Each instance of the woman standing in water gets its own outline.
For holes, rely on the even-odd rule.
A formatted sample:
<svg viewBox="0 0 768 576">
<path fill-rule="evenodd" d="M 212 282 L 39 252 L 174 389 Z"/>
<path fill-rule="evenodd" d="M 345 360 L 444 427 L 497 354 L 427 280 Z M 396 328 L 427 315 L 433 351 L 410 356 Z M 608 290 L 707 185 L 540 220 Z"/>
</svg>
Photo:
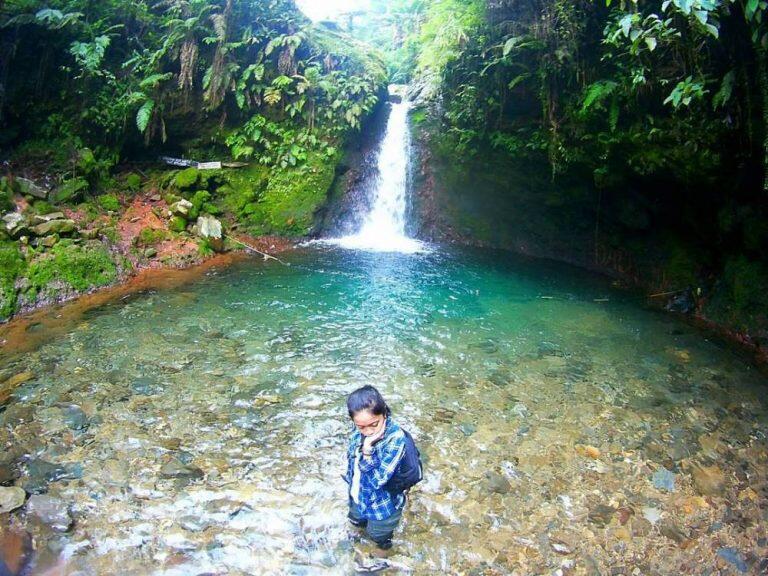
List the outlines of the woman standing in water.
<svg viewBox="0 0 768 576">
<path fill-rule="evenodd" d="M 381 550 L 392 548 L 392 536 L 401 519 L 406 500 L 405 491 L 411 484 L 403 489 L 408 482 L 402 482 L 403 469 L 402 462 L 407 459 L 408 445 L 413 439 L 392 419 L 390 409 L 377 389 L 371 386 L 364 386 L 351 393 L 347 400 L 348 413 L 355 426 L 348 446 L 348 465 L 345 479 L 349 486 L 349 509 L 348 518 L 353 525 L 364 529 Z M 419 480 L 421 472 L 419 465 Z"/>
</svg>

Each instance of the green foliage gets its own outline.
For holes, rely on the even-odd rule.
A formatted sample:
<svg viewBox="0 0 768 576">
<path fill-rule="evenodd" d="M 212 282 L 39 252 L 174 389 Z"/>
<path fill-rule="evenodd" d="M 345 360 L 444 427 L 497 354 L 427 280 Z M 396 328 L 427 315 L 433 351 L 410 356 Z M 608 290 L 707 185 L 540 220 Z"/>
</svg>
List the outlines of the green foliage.
<svg viewBox="0 0 768 576">
<path fill-rule="evenodd" d="M 200 256 L 207 257 L 211 256 L 215 253 L 215 249 L 210 238 L 203 238 L 198 241 L 198 252 Z"/>
<path fill-rule="evenodd" d="M 377 103 L 377 94 L 386 83 L 384 64 L 371 49 L 343 35 L 310 24 L 289 0 L 252 1 L 244 0 L 202 0 L 161 2 L 151 6 L 143 2 L 130 6 L 118 0 L 111 0 L 83 9 L 79 0 L 60 0 L 53 9 L 38 0 L 27 0 L 6 6 L 0 18 L 0 32 L 9 51 L 5 77 L 10 79 L 2 101 L 6 118 L 24 118 L 23 130 L 51 148 L 54 138 L 67 144 L 60 149 L 89 145 L 98 160 L 126 145 L 131 151 L 142 138 L 146 144 L 165 141 L 187 130 L 191 123 L 204 122 L 211 135 L 207 143 L 219 152 L 224 138 L 257 114 L 280 127 L 273 132 L 283 151 L 258 155 L 278 165 L 291 166 L 302 162 L 307 145 L 297 140 L 318 137 L 329 145 L 361 126 L 361 121 Z M 104 173 L 96 178 L 78 167 L 68 178 L 84 177 L 95 190 Z M 31 86 L 46 86 L 44 100 L 32 103 L 27 94 Z M 41 51 L 48 55 L 34 71 L 26 64 Z M 67 170 L 73 167 L 69 157 L 56 164 Z M 201 119 L 200 109 L 212 114 Z"/>
<path fill-rule="evenodd" d="M 141 176 L 135 173 L 129 173 L 125 178 L 125 185 L 127 189 L 133 192 L 139 191 L 141 187 L 142 181 Z"/>
<path fill-rule="evenodd" d="M 114 281 L 117 276 L 116 267 L 108 251 L 101 245 L 78 246 L 67 241 L 62 241 L 57 244 L 47 253 L 30 264 L 27 275 L 29 279 L 29 293 L 33 296 L 45 291 L 47 286 L 55 281 L 63 281 L 77 291 L 84 291 L 92 288 L 106 285 Z"/>
<path fill-rule="evenodd" d="M 664 103 L 671 103 L 676 109 L 682 106 L 689 106 L 693 100 L 701 100 L 708 91 L 704 89 L 703 80 L 695 81 L 692 76 L 688 76 L 687 78 L 677 84 L 671 93 L 664 101 Z"/>
<path fill-rule="evenodd" d="M 112 194 L 104 194 L 99 196 L 98 196 L 96 200 L 99 206 L 105 210 L 114 212 L 118 212 L 121 208 L 120 202 L 116 195 Z"/>
<path fill-rule="evenodd" d="M 88 190 L 90 185 L 84 177 L 78 177 L 67 180 L 52 193 L 51 200 L 57 203 L 62 203 L 74 200 L 81 195 L 84 191 Z"/>
<path fill-rule="evenodd" d="M 11 210 L 13 206 L 12 198 L 13 194 L 10 184 L 6 178 L 2 176 L 2 180 L 0 180 L 0 212 Z"/>
<path fill-rule="evenodd" d="M 179 216 L 173 216 L 170 220 L 168 226 L 170 231 L 178 233 L 185 231 L 187 223 L 185 219 Z"/>
<path fill-rule="evenodd" d="M 713 296 L 712 307 L 712 312 L 718 320 L 734 325 L 744 331 L 764 330 L 768 324 L 768 293 L 764 288 L 768 283 L 768 267 L 764 262 L 750 259 L 745 256 L 734 256 L 727 260 L 722 278 Z"/>
</svg>

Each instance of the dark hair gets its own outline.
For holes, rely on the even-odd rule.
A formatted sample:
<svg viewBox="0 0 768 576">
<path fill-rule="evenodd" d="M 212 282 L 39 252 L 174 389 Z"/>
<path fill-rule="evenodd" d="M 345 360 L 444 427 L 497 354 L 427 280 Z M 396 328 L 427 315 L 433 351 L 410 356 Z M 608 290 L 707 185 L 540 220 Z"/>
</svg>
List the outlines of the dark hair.
<svg viewBox="0 0 768 576">
<path fill-rule="evenodd" d="M 375 415 L 384 415 L 388 418 L 392 412 L 378 390 L 374 386 L 366 385 L 356 390 L 349 395 L 347 399 L 347 407 L 350 418 L 352 418 L 358 413 L 365 410 L 369 410 Z"/>
</svg>

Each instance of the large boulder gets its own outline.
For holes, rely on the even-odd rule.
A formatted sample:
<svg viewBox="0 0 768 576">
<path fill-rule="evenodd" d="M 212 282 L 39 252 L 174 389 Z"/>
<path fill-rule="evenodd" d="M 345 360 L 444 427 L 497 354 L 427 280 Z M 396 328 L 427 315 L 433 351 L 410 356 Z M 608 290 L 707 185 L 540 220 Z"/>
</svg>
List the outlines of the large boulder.
<svg viewBox="0 0 768 576">
<path fill-rule="evenodd" d="M 32 227 L 31 231 L 38 236 L 46 236 L 54 234 L 65 235 L 71 234 L 77 230 L 76 223 L 72 220 L 65 219 L 61 220 L 52 220 Z"/>
<path fill-rule="evenodd" d="M 39 199 L 46 200 L 48 197 L 48 191 L 38 185 L 31 180 L 24 178 L 15 178 L 18 189 L 22 194 L 31 196 Z"/>
<path fill-rule="evenodd" d="M 202 238 L 208 238 L 218 240 L 222 240 L 222 225 L 219 220 L 211 216 L 199 216 L 195 226 L 195 231 L 198 236 Z"/>
</svg>

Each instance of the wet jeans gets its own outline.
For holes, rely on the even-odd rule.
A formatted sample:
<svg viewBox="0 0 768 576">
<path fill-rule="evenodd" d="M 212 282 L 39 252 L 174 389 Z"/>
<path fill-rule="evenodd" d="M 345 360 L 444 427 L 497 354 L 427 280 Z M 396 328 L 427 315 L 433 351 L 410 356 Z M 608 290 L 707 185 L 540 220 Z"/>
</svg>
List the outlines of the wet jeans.
<svg viewBox="0 0 768 576">
<path fill-rule="evenodd" d="M 387 549 L 391 547 L 393 533 L 400 521 L 402 516 L 402 509 L 398 510 L 391 516 L 383 520 L 367 519 L 361 517 L 354 502 L 349 500 L 349 508 L 348 517 L 352 524 L 365 529 L 367 535 L 372 540 L 382 549 Z"/>
</svg>

